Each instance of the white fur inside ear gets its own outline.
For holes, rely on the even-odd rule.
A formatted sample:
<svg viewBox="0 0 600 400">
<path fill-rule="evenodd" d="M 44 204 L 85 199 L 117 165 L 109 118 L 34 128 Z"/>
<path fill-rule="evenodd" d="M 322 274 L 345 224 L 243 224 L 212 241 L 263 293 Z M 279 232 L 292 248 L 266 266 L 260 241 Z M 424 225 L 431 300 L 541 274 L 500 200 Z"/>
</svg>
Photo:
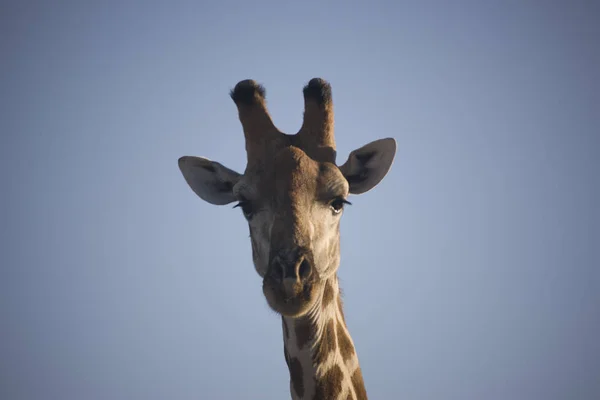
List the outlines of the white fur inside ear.
<svg viewBox="0 0 600 400">
<path fill-rule="evenodd" d="M 385 177 L 392 165 L 396 151 L 396 141 L 392 138 L 387 138 L 374 141 L 350 153 L 348 160 L 339 168 L 348 181 L 350 188 L 350 193 L 355 194 L 365 193 L 373 188 Z"/>
<path fill-rule="evenodd" d="M 202 199 L 212 204 L 219 205 L 223 205 L 228 204 L 236 200 L 233 191 L 233 187 L 242 175 L 223 166 L 219 163 L 215 162 L 203 157 L 185 156 L 178 159 L 179 167 L 186 181 L 192 190 Z"/>
</svg>

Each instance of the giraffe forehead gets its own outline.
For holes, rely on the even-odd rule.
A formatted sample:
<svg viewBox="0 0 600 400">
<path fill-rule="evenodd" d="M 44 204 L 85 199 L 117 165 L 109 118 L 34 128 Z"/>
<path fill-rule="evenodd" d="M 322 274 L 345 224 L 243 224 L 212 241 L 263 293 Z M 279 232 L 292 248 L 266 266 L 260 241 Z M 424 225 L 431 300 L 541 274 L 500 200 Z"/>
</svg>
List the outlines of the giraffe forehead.
<svg viewBox="0 0 600 400">
<path fill-rule="evenodd" d="M 335 164 L 327 161 L 318 161 L 312 158 L 302 149 L 293 145 L 289 145 L 275 150 L 260 163 L 255 163 L 252 168 L 246 170 L 244 176 L 234 188 L 234 194 L 238 197 L 260 200 L 264 204 L 287 206 L 294 204 L 298 206 L 319 200 L 328 201 L 336 197 L 347 197 L 349 189 L 348 182 Z"/>
<path fill-rule="evenodd" d="M 276 174 L 279 173 L 287 174 L 291 173 L 318 174 L 318 163 L 312 159 L 301 149 L 295 146 L 286 146 L 277 151 L 273 159 L 272 166 Z"/>
<path fill-rule="evenodd" d="M 271 186 L 274 191 L 298 201 L 302 198 L 325 197 L 332 195 L 346 196 L 348 193 L 348 186 L 347 182 L 335 164 L 328 162 L 322 162 L 314 160 L 301 149 L 294 146 L 290 146 L 282 149 L 278 152 L 273 159 L 272 166 L 273 170 Z"/>
<path fill-rule="evenodd" d="M 318 163 L 310 158 L 300 149 L 293 146 L 289 146 L 279 151 L 276 155 L 273 161 L 274 174 L 273 175 L 275 185 L 280 187 L 278 192 L 295 197 L 301 194 L 306 194 L 314 192 L 319 174 L 319 167 Z"/>
</svg>

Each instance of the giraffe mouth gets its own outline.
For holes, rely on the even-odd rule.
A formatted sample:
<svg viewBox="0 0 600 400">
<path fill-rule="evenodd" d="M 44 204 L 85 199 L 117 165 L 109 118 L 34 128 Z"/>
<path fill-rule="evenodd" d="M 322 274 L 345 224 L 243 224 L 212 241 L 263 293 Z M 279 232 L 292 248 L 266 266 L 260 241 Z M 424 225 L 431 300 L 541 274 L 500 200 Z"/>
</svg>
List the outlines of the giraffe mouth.
<svg viewBox="0 0 600 400">
<path fill-rule="evenodd" d="M 315 301 L 316 297 L 315 282 L 311 280 L 300 281 L 292 285 L 286 285 L 271 278 L 267 275 L 263 281 L 263 292 L 270 307 L 276 312 L 285 316 L 296 317 L 303 315 L 307 312 Z"/>
<path fill-rule="evenodd" d="M 308 284 L 303 285 L 302 290 L 301 288 L 302 293 L 297 293 L 284 295 L 283 298 L 283 302 L 286 303 L 290 303 L 296 300 L 299 295 L 301 295 L 305 297 L 309 295 L 311 287 L 310 283 L 306 283 Z"/>
</svg>

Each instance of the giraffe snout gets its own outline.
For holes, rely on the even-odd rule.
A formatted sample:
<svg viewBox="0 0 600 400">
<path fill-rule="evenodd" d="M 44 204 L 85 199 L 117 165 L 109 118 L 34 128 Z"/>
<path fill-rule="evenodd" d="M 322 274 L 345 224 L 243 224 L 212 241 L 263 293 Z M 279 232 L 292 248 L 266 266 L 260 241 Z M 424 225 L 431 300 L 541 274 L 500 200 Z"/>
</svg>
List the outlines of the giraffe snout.
<svg viewBox="0 0 600 400">
<path fill-rule="evenodd" d="M 294 316 L 303 315 L 314 303 L 318 291 L 316 288 L 314 279 L 316 276 L 312 253 L 297 246 L 294 250 L 287 251 L 277 251 L 273 253 L 268 270 L 263 280 L 263 292 L 265 295 L 268 303 L 275 311 L 287 316 Z"/>
<path fill-rule="evenodd" d="M 274 280 L 285 285 L 295 285 L 310 277 L 313 268 L 307 253 L 301 250 L 296 250 L 296 251 L 281 253 L 274 257 L 271 263 L 271 275 Z"/>
</svg>

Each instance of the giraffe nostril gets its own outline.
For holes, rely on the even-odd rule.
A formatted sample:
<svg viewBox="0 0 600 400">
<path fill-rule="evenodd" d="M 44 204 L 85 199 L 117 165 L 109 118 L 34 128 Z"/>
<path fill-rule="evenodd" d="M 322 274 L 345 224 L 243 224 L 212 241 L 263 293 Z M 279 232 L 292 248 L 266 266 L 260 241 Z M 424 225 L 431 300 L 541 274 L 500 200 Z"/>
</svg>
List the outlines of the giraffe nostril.
<svg viewBox="0 0 600 400">
<path fill-rule="evenodd" d="M 276 282 L 281 283 L 284 281 L 293 281 L 298 283 L 310 277 L 312 273 L 312 265 L 310 261 L 310 257 L 306 257 L 304 253 L 297 251 L 291 252 L 291 251 L 283 256 L 280 255 L 273 258 L 270 264 L 270 269 L 269 276 Z"/>
<path fill-rule="evenodd" d="M 299 279 L 306 278 L 310 275 L 311 269 L 310 263 L 305 259 L 303 259 L 299 266 L 298 271 L 298 275 Z"/>
</svg>

